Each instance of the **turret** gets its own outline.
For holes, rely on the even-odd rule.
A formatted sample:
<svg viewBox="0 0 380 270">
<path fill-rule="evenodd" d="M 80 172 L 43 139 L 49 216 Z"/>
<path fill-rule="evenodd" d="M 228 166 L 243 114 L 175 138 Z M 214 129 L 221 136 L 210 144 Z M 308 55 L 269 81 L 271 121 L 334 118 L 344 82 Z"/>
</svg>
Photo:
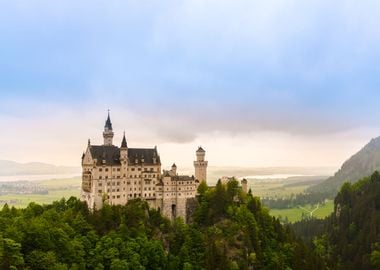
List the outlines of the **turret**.
<svg viewBox="0 0 380 270">
<path fill-rule="evenodd" d="M 171 168 L 171 172 L 173 176 L 177 175 L 177 167 L 175 163 L 174 162 Z"/>
<path fill-rule="evenodd" d="M 242 191 L 245 193 L 248 193 L 248 183 L 247 178 L 246 180 L 245 178 L 241 180 Z"/>
<path fill-rule="evenodd" d="M 104 140 L 104 144 L 105 146 L 109 146 L 113 145 L 113 137 L 114 135 L 112 127 L 112 123 L 111 123 L 109 111 L 108 112 L 108 116 L 105 125 L 103 135 Z"/>
<path fill-rule="evenodd" d="M 200 182 L 207 182 L 207 171 L 208 161 L 205 161 L 205 150 L 200 146 L 196 152 L 196 161 L 194 161 L 195 173 L 195 179 L 199 181 Z"/>
<path fill-rule="evenodd" d="M 205 159 L 205 151 L 200 145 L 198 149 L 196 152 L 197 161 L 204 161 Z"/>
</svg>

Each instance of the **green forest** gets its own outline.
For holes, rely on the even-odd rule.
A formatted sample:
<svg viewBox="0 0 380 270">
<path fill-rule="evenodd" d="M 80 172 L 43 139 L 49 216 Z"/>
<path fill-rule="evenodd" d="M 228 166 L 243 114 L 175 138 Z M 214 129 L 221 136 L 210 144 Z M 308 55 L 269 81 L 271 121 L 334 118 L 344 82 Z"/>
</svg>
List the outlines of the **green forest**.
<svg viewBox="0 0 380 270">
<path fill-rule="evenodd" d="M 292 227 L 297 235 L 301 236 L 309 245 L 317 256 L 322 260 L 324 269 L 380 269 L 380 174 L 376 172 L 370 177 L 366 177 L 354 184 L 348 183 L 344 184 L 335 199 L 334 204 L 334 213 L 324 220 L 320 220 L 316 219 L 306 220 L 296 223 Z"/>
<path fill-rule="evenodd" d="M 98 211 L 90 212 L 85 204 L 73 197 L 46 205 L 31 203 L 24 209 L 9 208 L 6 204 L 0 212 L 0 259 L 3 269 L 187 269 L 320 269 L 319 260 L 306 245 L 299 241 L 289 229 L 282 226 L 278 220 L 269 215 L 268 210 L 262 207 L 259 199 L 249 194 L 242 193 L 235 180 L 226 185 L 218 183 L 213 190 L 204 185 L 200 185 L 199 202 L 189 225 L 178 219 L 172 222 L 161 216 L 159 212 L 149 208 L 145 202 L 138 200 L 131 201 L 125 206 L 113 206 L 107 205 Z"/>
<path fill-rule="evenodd" d="M 89 211 L 87 205 L 73 197 L 45 205 L 30 203 L 25 209 L 19 209 L 5 205 L 0 212 L 0 264 L 2 269 L 174 269 L 337 269 L 380 269 L 380 175 L 376 172 L 370 177 L 365 178 L 354 184 L 347 183 L 343 185 L 334 202 L 334 214 L 323 220 L 309 219 L 290 225 L 282 225 L 279 220 L 271 216 L 268 209 L 262 206 L 260 199 L 250 193 L 246 194 L 241 191 L 236 180 L 224 185 L 219 182 L 215 188 L 208 188 L 205 184 L 201 184 L 198 190 L 199 194 L 196 207 L 188 225 L 181 219 L 170 221 L 162 217 L 158 211 L 149 208 L 146 202 L 139 200 L 132 200 L 125 206 L 116 206 L 106 205 L 99 211 Z"/>
</svg>

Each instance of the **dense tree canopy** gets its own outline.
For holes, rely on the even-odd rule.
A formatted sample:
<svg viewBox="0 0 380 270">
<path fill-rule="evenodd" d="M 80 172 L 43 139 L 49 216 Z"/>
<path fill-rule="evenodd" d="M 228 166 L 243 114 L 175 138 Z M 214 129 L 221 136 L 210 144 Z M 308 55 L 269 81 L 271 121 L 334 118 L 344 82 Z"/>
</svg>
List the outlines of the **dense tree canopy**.
<svg viewBox="0 0 380 270">
<path fill-rule="evenodd" d="M 43 206 L 32 203 L 25 209 L 9 208 L 6 204 L 0 212 L 0 261 L 3 269 L 167 269 L 278 269 L 320 269 L 319 261 L 302 242 L 297 241 L 289 230 L 285 228 L 262 207 L 259 199 L 249 194 L 243 194 L 236 181 L 232 181 L 225 186 L 219 182 L 213 190 L 204 185 L 200 185 L 198 203 L 191 224 L 186 224 L 180 219 L 170 221 L 162 217 L 159 212 L 149 208 L 145 201 L 135 200 L 131 201 L 125 206 L 114 206 L 106 205 L 99 211 L 90 212 L 85 204 L 73 197 L 67 200 L 63 199 L 52 204 Z M 378 263 L 379 259 L 374 253 L 373 261 Z"/>
<path fill-rule="evenodd" d="M 348 183 L 344 183 L 335 199 L 335 209 L 333 214 L 324 220 L 319 220 L 313 219 L 300 222 L 292 225 L 296 232 L 306 240 L 310 241 L 316 255 L 323 259 L 325 268 L 334 269 L 380 269 L 380 175 L 376 171 L 371 177 L 367 177 L 354 184 Z"/>
</svg>

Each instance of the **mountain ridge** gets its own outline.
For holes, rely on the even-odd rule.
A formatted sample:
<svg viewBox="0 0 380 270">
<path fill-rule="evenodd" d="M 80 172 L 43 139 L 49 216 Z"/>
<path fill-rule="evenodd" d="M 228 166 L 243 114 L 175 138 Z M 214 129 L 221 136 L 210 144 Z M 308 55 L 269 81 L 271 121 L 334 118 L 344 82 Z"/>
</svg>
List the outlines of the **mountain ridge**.
<svg viewBox="0 0 380 270">
<path fill-rule="evenodd" d="M 40 162 L 32 162 L 22 163 L 14 161 L 8 160 L 0 160 L 0 176 L 26 175 L 36 175 L 57 174 L 76 173 L 80 173 L 80 167 L 66 166 L 59 166 L 51 164 Z"/>
<path fill-rule="evenodd" d="M 344 182 L 348 182 L 352 183 L 357 182 L 357 180 L 370 175 L 375 171 L 380 171 L 380 137 L 374 138 L 356 153 L 346 160 L 341 167 L 335 174 L 324 181 L 316 185 L 309 188 L 308 191 L 313 192 L 318 192 L 327 193 L 331 195 L 335 196 L 340 188 Z"/>
</svg>

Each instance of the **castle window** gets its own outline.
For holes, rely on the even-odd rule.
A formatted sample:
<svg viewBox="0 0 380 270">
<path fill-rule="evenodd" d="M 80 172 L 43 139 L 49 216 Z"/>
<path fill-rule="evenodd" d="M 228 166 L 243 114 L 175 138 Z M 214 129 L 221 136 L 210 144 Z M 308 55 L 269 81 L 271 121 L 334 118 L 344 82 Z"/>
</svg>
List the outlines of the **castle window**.
<svg viewBox="0 0 380 270">
<path fill-rule="evenodd" d="M 117 185 L 120 185 L 120 182 L 117 182 Z"/>
<path fill-rule="evenodd" d="M 138 171 L 141 171 L 141 168 L 138 168 Z"/>
<path fill-rule="evenodd" d="M 135 168 L 131 168 L 131 171 L 135 171 Z"/>
<path fill-rule="evenodd" d="M 102 176 L 99 176 L 99 179 L 102 179 Z"/>
<path fill-rule="evenodd" d="M 121 191 L 119 190 L 121 189 L 117 189 L 117 192 Z"/>
<path fill-rule="evenodd" d="M 147 190 L 145 186 L 144 189 L 145 192 Z"/>
<path fill-rule="evenodd" d="M 99 186 L 102 186 L 102 183 L 99 183 Z"/>
<path fill-rule="evenodd" d="M 108 168 L 106 168 L 105 171 L 108 172 Z"/>
<path fill-rule="evenodd" d="M 115 196 L 112 196 L 113 199 L 115 199 Z"/>
<path fill-rule="evenodd" d="M 108 179 L 108 176 L 105 176 L 105 179 Z"/>
<path fill-rule="evenodd" d="M 99 168 L 99 171 L 102 172 L 102 168 Z"/>
<path fill-rule="evenodd" d="M 98 193 L 102 193 L 102 190 L 98 190 Z"/>
<path fill-rule="evenodd" d="M 153 170 L 153 168 L 150 168 L 151 173 Z"/>
<path fill-rule="evenodd" d="M 150 186 L 149 189 L 150 190 L 151 190 Z"/>
<path fill-rule="evenodd" d="M 155 193 L 153 193 L 153 196 L 155 196 Z"/>
<path fill-rule="evenodd" d="M 117 171 L 120 171 L 120 168 L 117 168 Z"/>
<path fill-rule="evenodd" d="M 128 180 L 127 185 L 130 185 L 130 182 Z"/>
<path fill-rule="evenodd" d="M 117 198 L 120 198 L 120 195 L 117 195 Z"/>
</svg>

